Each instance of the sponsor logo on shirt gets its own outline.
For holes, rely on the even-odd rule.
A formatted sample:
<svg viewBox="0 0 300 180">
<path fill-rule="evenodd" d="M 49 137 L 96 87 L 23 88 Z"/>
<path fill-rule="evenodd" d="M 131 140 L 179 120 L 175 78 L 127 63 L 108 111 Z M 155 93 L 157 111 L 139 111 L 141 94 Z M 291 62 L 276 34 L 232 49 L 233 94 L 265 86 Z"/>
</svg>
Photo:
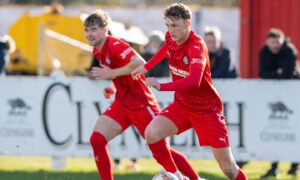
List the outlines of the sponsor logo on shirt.
<svg viewBox="0 0 300 180">
<path fill-rule="evenodd" d="M 185 56 L 183 58 L 183 62 L 185 65 L 189 64 L 188 58 Z"/>
<path fill-rule="evenodd" d="M 205 60 L 204 59 L 196 58 L 192 58 L 191 63 L 192 64 L 199 63 L 204 64 L 205 62 Z"/>
<path fill-rule="evenodd" d="M 115 42 L 114 41 L 113 45 L 117 45 L 121 43 L 117 42 L 119 41 Z"/>
<path fill-rule="evenodd" d="M 189 74 L 190 73 L 181 69 L 179 69 L 170 65 L 171 66 L 169 66 L 172 73 L 173 74 L 178 75 L 176 76 L 184 77 L 184 78 L 188 76 Z"/>
<path fill-rule="evenodd" d="M 122 59 L 125 59 L 127 55 L 131 52 L 131 48 L 129 47 L 123 51 L 120 55 Z"/>
</svg>

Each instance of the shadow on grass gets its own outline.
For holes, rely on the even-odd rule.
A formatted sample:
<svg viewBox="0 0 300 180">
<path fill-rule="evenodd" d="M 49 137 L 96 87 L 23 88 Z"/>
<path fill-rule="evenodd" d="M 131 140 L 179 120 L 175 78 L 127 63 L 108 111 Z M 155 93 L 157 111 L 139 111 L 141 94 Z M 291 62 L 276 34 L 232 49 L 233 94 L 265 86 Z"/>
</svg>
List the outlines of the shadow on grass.
<svg viewBox="0 0 300 180">
<path fill-rule="evenodd" d="M 99 178 L 97 172 L 61 172 L 39 171 L 32 172 L 24 171 L 0 171 L 0 179 L 7 180 L 98 180 Z M 137 172 L 130 172 L 126 173 L 122 172 L 124 173 L 115 173 L 114 176 L 115 180 L 151 180 L 154 175 L 153 173 L 141 172 L 135 173 Z M 201 173 L 201 177 L 211 180 L 221 180 L 226 179 L 219 176 L 213 174 L 205 173 Z"/>
</svg>

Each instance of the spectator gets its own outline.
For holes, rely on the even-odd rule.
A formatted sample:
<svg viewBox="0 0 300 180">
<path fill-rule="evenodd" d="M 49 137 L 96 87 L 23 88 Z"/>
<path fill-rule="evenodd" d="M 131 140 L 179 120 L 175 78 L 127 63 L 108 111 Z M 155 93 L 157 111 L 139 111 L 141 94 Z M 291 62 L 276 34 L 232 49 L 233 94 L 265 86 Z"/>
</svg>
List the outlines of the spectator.
<svg viewBox="0 0 300 180">
<path fill-rule="evenodd" d="M 293 44 L 287 39 L 282 31 L 278 29 L 272 28 L 268 33 L 265 45 L 262 48 L 260 52 L 260 70 L 259 74 L 261 78 L 268 79 L 291 79 L 299 77 L 297 70 L 297 50 Z"/>
<path fill-rule="evenodd" d="M 149 36 L 149 41 L 147 45 L 145 46 L 145 50 L 143 54 L 142 55 L 144 59 L 148 61 L 149 59 L 153 57 L 153 56 L 160 48 L 164 42 L 164 35 L 162 32 L 158 31 L 152 31 Z M 155 68 L 151 70 L 147 73 L 147 76 L 156 77 L 168 77 L 169 75 L 169 69 L 168 62 L 167 58 L 166 58 L 156 65 L 156 68 Z"/>
<path fill-rule="evenodd" d="M 5 36 L 0 37 L 0 74 L 5 73 L 6 65 L 9 59 L 9 55 L 14 52 L 16 47 L 15 48 L 15 43 L 13 39 L 8 35 L 3 35 Z"/>
<path fill-rule="evenodd" d="M 262 48 L 260 52 L 259 61 L 260 61 L 259 74 L 260 78 L 267 79 L 290 79 L 297 78 L 299 73 L 298 74 L 296 66 L 297 56 L 297 51 L 294 45 L 286 39 L 284 33 L 279 29 L 271 28 L 268 33 L 265 44 Z M 276 176 L 277 172 L 278 162 L 273 162 L 270 169 L 261 177 L 264 178 L 271 176 Z M 297 171 L 299 164 L 295 162 L 292 163 L 288 173 L 290 175 L 297 176 Z"/>
<path fill-rule="evenodd" d="M 236 78 L 237 76 L 235 68 L 232 63 L 231 59 L 230 50 L 224 46 L 221 40 L 221 33 L 218 27 L 206 27 L 205 30 L 204 39 L 207 45 L 209 53 L 210 64 L 211 70 L 211 77 L 214 78 Z"/>
</svg>

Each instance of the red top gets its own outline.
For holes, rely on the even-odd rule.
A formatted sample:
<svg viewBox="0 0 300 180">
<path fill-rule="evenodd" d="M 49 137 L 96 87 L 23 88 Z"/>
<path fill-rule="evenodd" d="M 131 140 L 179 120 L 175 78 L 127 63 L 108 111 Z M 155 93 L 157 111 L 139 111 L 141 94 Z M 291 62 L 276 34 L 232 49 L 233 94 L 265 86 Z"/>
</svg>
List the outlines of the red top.
<svg viewBox="0 0 300 180">
<path fill-rule="evenodd" d="M 127 108 L 132 109 L 136 109 L 151 105 L 157 105 L 157 102 L 151 90 L 144 85 L 145 79 L 144 75 L 141 79 L 136 81 L 132 79 L 131 74 L 123 76 L 117 77 L 112 80 L 116 89 L 116 94 L 115 99 L 117 100 Z M 93 49 L 93 53 L 100 63 L 108 66 L 112 69 L 122 67 L 129 63 L 132 56 L 136 54 L 136 53 L 128 44 L 123 41 L 111 36 L 108 36 L 100 52 L 95 48 Z"/>
<path fill-rule="evenodd" d="M 170 69 L 173 81 L 168 83 L 164 83 L 160 85 L 160 91 L 175 91 L 174 97 L 174 101 L 179 104 L 184 108 L 190 111 L 195 112 L 200 112 L 210 110 L 215 110 L 222 111 L 222 103 L 218 94 L 215 88 L 212 84 L 209 62 L 208 51 L 206 46 L 202 38 L 198 36 L 192 31 L 191 31 L 188 39 L 180 45 L 177 45 L 177 43 L 171 39 L 169 32 L 166 33 L 166 43 L 161 48 L 157 54 L 149 61 L 145 64 L 145 68 L 148 70 L 152 68 L 152 67 L 166 56 L 168 55 Z"/>
</svg>

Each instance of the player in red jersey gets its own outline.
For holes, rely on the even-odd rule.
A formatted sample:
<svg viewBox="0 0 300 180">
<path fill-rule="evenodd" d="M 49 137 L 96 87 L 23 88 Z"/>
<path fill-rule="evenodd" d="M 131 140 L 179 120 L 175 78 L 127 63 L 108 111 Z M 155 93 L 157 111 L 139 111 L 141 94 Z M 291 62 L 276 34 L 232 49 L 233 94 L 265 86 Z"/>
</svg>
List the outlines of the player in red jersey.
<svg viewBox="0 0 300 180">
<path fill-rule="evenodd" d="M 108 24 L 111 18 L 104 12 L 99 10 L 87 17 L 84 23 L 85 31 L 85 35 L 89 42 L 94 47 L 93 54 L 99 61 L 101 67 L 93 67 L 89 76 L 97 80 L 106 79 L 112 79 L 114 86 L 110 87 L 106 87 L 103 92 L 106 99 L 115 94 L 115 99 L 111 106 L 100 116 L 95 126 L 94 131 L 91 136 L 90 140 L 94 153 L 97 167 L 102 180 L 113 180 L 111 161 L 107 147 L 107 143 L 125 130 L 131 125 L 134 125 L 139 131 L 144 138 L 144 132 L 147 126 L 150 122 L 159 112 L 159 106 L 154 96 L 149 88 L 145 86 L 145 77 L 143 76 L 137 81 L 132 79 L 130 73 L 137 67 L 144 64 L 144 60 L 125 42 L 114 37 L 108 35 Z M 156 160 L 166 171 L 176 174 L 180 178 L 177 168 L 192 180 L 198 179 L 197 173 L 191 166 L 185 156 L 169 147 L 163 139 L 148 146 Z"/>
<path fill-rule="evenodd" d="M 132 73 L 132 77 L 137 80 L 145 73 L 155 66 L 159 61 L 168 56 L 169 60 L 169 65 L 172 76 L 172 82 L 160 84 L 155 78 L 146 78 L 146 85 L 150 86 L 160 91 L 175 91 L 173 103 L 163 110 L 147 127 L 145 133 L 145 137 L 148 144 L 155 143 L 167 137 L 181 133 L 191 128 L 195 130 L 199 139 L 201 146 L 211 146 L 214 156 L 225 175 L 230 179 L 245 180 L 247 178 L 243 171 L 237 166 L 232 154 L 229 143 L 228 134 L 224 116 L 222 114 L 222 104 L 219 96 L 215 88 L 213 87 L 210 72 L 208 52 L 207 48 L 202 38 L 198 36 L 190 29 L 191 19 L 191 11 L 186 5 L 179 3 L 175 3 L 168 7 L 164 12 L 164 18 L 168 31 L 166 34 L 166 42 L 152 59 L 145 64 L 135 69 Z"/>
</svg>

